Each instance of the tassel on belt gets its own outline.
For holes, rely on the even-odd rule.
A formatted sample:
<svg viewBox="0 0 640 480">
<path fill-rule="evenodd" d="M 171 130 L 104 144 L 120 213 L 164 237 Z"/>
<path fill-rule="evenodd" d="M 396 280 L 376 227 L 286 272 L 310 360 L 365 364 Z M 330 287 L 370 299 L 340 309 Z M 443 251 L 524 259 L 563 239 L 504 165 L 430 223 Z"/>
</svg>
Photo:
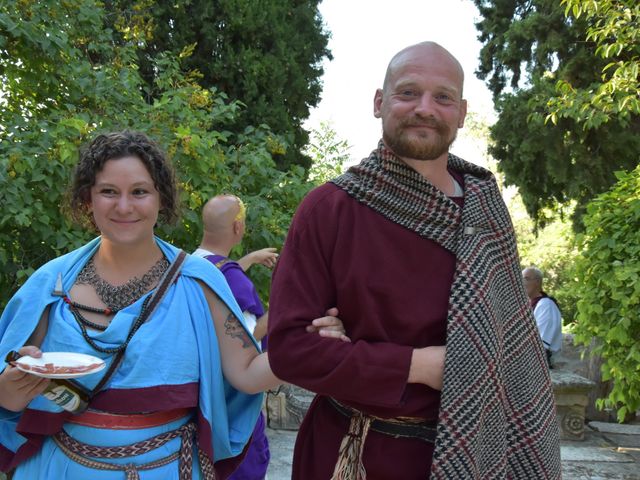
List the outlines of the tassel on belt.
<svg viewBox="0 0 640 480">
<path fill-rule="evenodd" d="M 428 422 L 423 419 L 407 417 L 401 417 L 386 419 L 365 414 L 360 411 L 342 404 L 331 397 L 327 397 L 329 403 L 340 413 L 350 419 L 349 429 L 341 443 L 337 462 L 331 480 L 366 480 L 366 472 L 362 460 L 365 440 L 370 430 L 396 438 L 409 438 L 418 439 L 430 443 L 435 443 L 436 433 L 436 422 Z"/>
<path fill-rule="evenodd" d="M 125 446 L 111 447 L 103 447 L 86 444 L 78 441 L 69 436 L 64 430 L 59 432 L 52 438 L 62 452 L 78 464 L 91 468 L 101 470 L 124 471 L 126 480 L 139 480 L 138 471 L 154 469 L 168 464 L 179 459 L 179 480 L 192 480 L 192 462 L 193 442 L 196 430 L 196 423 L 190 422 L 175 430 L 158 435 L 149 439 Z M 165 445 L 168 441 L 181 436 L 181 446 L 179 451 L 166 457 L 140 465 L 132 464 L 115 464 L 98 461 L 88 457 L 104 459 L 112 459 L 125 458 L 143 454 Z M 198 456 L 204 480 L 215 480 L 215 473 L 213 465 L 209 458 L 198 449 Z"/>
</svg>

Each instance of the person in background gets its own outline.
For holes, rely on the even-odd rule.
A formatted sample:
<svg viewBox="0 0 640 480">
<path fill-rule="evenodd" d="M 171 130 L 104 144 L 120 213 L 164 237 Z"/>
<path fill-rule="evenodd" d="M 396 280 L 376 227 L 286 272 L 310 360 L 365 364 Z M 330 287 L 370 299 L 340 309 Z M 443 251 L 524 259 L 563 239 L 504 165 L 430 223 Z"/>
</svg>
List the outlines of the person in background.
<svg viewBox="0 0 640 480">
<path fill-rule="evenodd" d="M 262 392 L 281 384 L 270 369 L 266 353 L 261 353 L 222 274 L 205 260 L 185 253 L 154 235 L 156 222 L 177 219 L 178 199 L 175 177 L 169 160 L 156 143 L 140 132 L 125 131 L 97 135 L 81 152 L 70 190 L 70 206 L 75 220 L 100 235 L 83 246 L 47 263 L 34 272 L 8 303 L 0 318 L 0 358 L 10 360 L 0 368 L 0 471 L 11 472 L 13 480 L 54 479 L 109 479 L 138 478 L 145 480 L 225 479 L 237 468 L 262 407 Z M 54 382 L 22 371 L 14 362 L 14 352 L 39 358 L 46 352 L 71 352 L 99 357 L 108 365 L 104 370 L 74 379 L 62 399 L 47 390 Z M 75 395 L 79 399 L 73 407 L 66 399 Z"/>
<path fill-rule="evenodd" d="M 298 431 L 291 476 L 295 480 L 462 479 L 508 478 L 557 479 L 561 477 L 559 435 L 549 371 L 522 283 L 513 226 L 493 173 L 449 153 L 449 148 L 463 124 L 468 106 L 463 96 L 463 68 L 440 44 L 425 42 L 403 49 L 390 60 L 382 87 L 373 96 L 373 114 L 382 120 L 382 139 L 371 155 L 342 175 L 309 193 L 297 210 L 273 274 L 269 318 L 269 362 L 279 378 L 317 393 Z M 330 342 L 317 335 L 306 335 L 310 323 L 330 307 L 336 307 L 352 342 Z"/>
<path fill-rule="evenodd" d="M 268 314 L 264 309 L 253 283 L 245 272 L 252 265 L 258 263 L 272 268 L 275 264 L 278 256 L 275 248 L 266 248 L 249 253 L 236 262 L 229 258 L 230 251 L 242 242 L 245 233 L 246 207 L 240 198 L 234 195 L 225 194 L 212 197 L 205 205 L 202 212 L 203 236 L 199 248 L 195 250 L 194 255 L 203 257 L 219 268 L 225 277 L 238 304 L 243 313 L 245 322 L 257 341 L 262 341 L 263 350 L 266 349 L 266 338 Z M 261 412 L 255 427 L 250 445 L 244 460 L 230 478 L 232 480 L 262 480 L 266 475 L 270 457 L 264 414 Z M 333 318 L 334 325 L 325 324 L 325 334 L 333 330 L 343 340 L 349 340 L 342 333 L 342 326 L 338 319 Z"/>
<path fill-rule="evenodd" d="M 542 287 L 543 279 L 543 274 L 541 270 L 535 267 L 527 267 L 522 272 L 522 276 L 526 292 L 530 300 L 530 304 L 533 311 L 541 339 L 544 347 L 549 368 L 553 368 L 553 355 L 558 353 L 561 349 L 562 345 L 562 324 L 561 313 L 556 300 L 543 291 Z"/>
<path fill-rule="evenodd" d="M 261 264 L 270 268 L 274 268 L 278 255 L 275 248 L 265 248 L 251 252 L 237 261 L 231 260 L 228 256 L 233 247 L 240 244 L 244 236 L 246 225 L 246 208 L 241 199 L 234 195 L 225 194 L 213 197 L 206 203 L 202 211 L 203 233 L 201 244 L 193 254 L 207 259 L 221 270 L 242 310 L 246 321 L 256 340 L 261 341 L 266 334 L 268 316 L 265 312 L 254 285 L 245 272 L 254 264 Z"/>
<path fill-rule="evenodd" d="M 241 243 L 245 230 L 246 208 L 238 197 L 228 195 L 213 197 L 204 205 L 202 216 L 204 233 L 201 244 L 194 254 L 208 260 L 221 270 L 243 314 L 246 324 L 257 340 L 261 341 L 266 333 L 267 315 L 264 310 L 254 285 L 245 272 L 253 263 L 251 259 L 260 254 L 264 257 L 263 261 L 275 264 L 277 256 L 274 249 L 252 252 L 254 256 L 243 257 L 244 265 L 229 259 L 228 255 L 233 247 Z M 261 480 L 266 476 L 270 455 L 264 414 L 261 412 L 253 432 L 251 441 L 244 460 L 230 478 L 236 480 Z"/>
</svg>

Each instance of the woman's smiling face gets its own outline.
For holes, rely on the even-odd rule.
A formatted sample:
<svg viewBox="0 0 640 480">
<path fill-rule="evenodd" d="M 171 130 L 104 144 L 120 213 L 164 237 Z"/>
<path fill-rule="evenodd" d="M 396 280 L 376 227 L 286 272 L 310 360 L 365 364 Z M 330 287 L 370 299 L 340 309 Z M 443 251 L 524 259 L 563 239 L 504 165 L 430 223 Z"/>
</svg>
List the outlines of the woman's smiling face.
<svg viewBox="0 0 640 480">
<path fill-rule="evenodd" d="M 135 156 L 127 156 L 121 158 L 109 160 L 105 163 L 103 169 L 96 174 L 95 183 L 91 188 L 90 208 L 96 225 L 104 240 L 117 244 L 133 246 L 142 243 L 147 242 L 153 238 L 154 230 L 161 205 L 160 196 L 147 169 L 141 160 Z"/>
</svg>

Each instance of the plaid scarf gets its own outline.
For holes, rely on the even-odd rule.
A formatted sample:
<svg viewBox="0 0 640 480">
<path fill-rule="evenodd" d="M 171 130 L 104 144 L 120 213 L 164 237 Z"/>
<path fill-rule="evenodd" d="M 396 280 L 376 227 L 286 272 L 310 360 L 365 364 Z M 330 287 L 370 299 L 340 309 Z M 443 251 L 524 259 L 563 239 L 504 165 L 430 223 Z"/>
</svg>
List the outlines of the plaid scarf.
<svg viewBox="0 0 640 480">
<path fill-rule="evenodd" d="M 456 268 L 451 291 L 447 323 L 447 350 L 435 449 L 431 470 L 432 479 L 561 479 L 559 436 L 553 393 L 543 350 L 522 282 L 514 231 L 494 176 L 487 170 L 449 154 L 448 166 L 464 176 L 464 208 L 460 207 L 380 143 L 367 159 L 332 181 L 355 199 L 392 221 L 438 243 L 456 255 Z"/>
</svg>

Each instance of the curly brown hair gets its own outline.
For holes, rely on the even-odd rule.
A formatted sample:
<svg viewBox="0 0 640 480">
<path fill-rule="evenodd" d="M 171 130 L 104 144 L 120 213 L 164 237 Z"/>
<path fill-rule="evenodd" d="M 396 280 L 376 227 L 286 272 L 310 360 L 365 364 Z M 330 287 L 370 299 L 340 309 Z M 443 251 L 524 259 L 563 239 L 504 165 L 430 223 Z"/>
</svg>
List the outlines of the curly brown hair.
<svg viewBox="0 0 640 480">
<path fill-rule="evenodd" d="M 80 159 L 75 169 L 69 199 L 69 204 L 72 217 L 83 224 L 93 224 L 88 207 L 90 202 L 90 189 L 95 185 L 96 175 L 101 171 L 108 160 L 114 160 L 129 156 L 133 156 L 140 159 L 148 171 L 160 196 L 160 202 L 161 206 L 159 216 L 169 223 L 174 222 L 178 215 L 178 195 L 174 171 L 165 154 L 157 144 L 143 133 L 129 130 L 99 135 L 80 151 Z"/>
</svg>

